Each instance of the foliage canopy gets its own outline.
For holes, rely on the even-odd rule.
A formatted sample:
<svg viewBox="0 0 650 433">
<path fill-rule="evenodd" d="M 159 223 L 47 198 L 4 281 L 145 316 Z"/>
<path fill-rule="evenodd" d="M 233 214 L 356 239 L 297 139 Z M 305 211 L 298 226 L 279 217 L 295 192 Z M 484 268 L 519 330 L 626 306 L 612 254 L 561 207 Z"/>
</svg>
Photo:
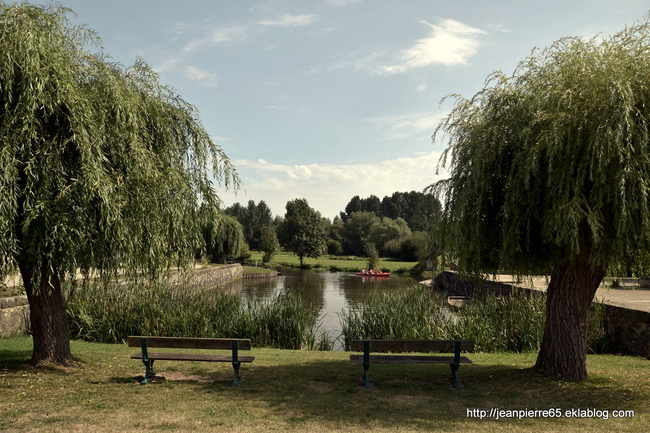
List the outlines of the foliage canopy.
<svg viewBox="0 0 650 433">
<path fill-rule="evenodd" d="M 281 243 L 290 251 L 294 252 L 299 256 L 301 265 L 303 265 L 303 258 L 308 257 L 317 258 L 325 252 L 326 240 L 326 234 L 321 222 L 321 217 L 319 213 L 310 207 L 306 199 L 297 199 L 287 202 L 285 218 L 278 230 L 278 236 Z"/>
<path fill-rule="evenodd" d="M 164 267 L 186 265 L 200 241 L 200 206 L 204 205 L 212 214 L 218 211 L 219 198 L 213 188 L 213 178 L 227 187 L 238 187 L 239 180 L 227 157 L 206 132 L 194 108 L 168 87 L 161 85 L 154 71 L 142 60 L 127 68 L 108 59 L 98 48 L 99 40 L 91 30 L 71 25 L 67 18 L 71 10 L 57 6 L 8 5 L 0 0 L 0 279 L 19 267 L 30 305 L 30 317 L 34 346 L 32 363 L 67 363 L 71 357 L 66 313 L 60 282 L 75 277 L 79 270 L 87 277 L 94 271 L 107 278 L 123 270 L 129 278 L 143 275 L 153 277 Z"/>
<path fill-rule="evenodd" d="M 650 238 L 649 180 L 650 174 L 650 29 L 647 21 L 627 28 L 609 38 L 562 38 L 548 48 L 534 52 L 510 77 L 498 71 L 489 77 L 483 90 L 469 100 L 454 94 L 456 106 L 435 132 L 449 138 L 450 144 L 443 157 L 442 166 L 451 156 L 450 177 L 429 187 L 445 201 L 443 230 L 447 248 L 466 270 L 494 272 L 498 269 L 547 273 L 559 262 L 587 254 L 592 265 L 606 267 L 614 261 L 628 260 L 628 251 L 648 251 Z"/>
<path fill-rule="evenodd" d="M 156 75 L 142 59 L 129 68 L 111 61 L 98 49 L 93 52 L 86 47 L 97 47 L 100 41 L 91 30 L 71 25 L 67 17 L 72 11 L 56 6 L 42 8 L 25 4 L 15 6 L 0 3 L 0 191 L 0 274 L 5 275 L 21 260 L 31 261 L 36 270 L 46 263 L 62 276 L 75 274 L 77 269 L 108 271 L 118 268 L 153 270 L 190 256 L 192 248 L 198 240 L 197 211 L 201 201 L 215 208 L 218 203 L 210 173 L 227 186 L 238 185 L 238 178 L 227 157 L 203 128 L 196 109 L 167 87 L 160 84 Z"/>
<path fill-rule="evenodd" d="M 227 215 L 219 215 L 219 217 L 206 223 L 202 229 L 203 237 L 205 244 L 206 252 L 212 262 L 225 264 L 230 259 L 234 259 L 239 257 L 245 244 L 243 229 L 242 225 L 234 217 Z"/>
</svg>

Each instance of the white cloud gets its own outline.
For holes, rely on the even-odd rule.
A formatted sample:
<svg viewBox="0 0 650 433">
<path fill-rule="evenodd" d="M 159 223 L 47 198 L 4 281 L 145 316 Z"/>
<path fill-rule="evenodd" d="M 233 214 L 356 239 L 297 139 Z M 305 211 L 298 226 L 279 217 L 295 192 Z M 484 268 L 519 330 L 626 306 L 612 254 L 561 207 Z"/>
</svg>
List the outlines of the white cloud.
<svg viewBox="0 0 650 433">
<path fill-rule="evenodd" d="M 297 198 L 306 198 L 312 207 L 320 212 L 324 217 L 332 218 L 340 212 L 354 195 L 366 197 L 372 194 L 382 197 L 397 191 L 419 191 L 437 180 L 447 176 L 443 170 L 439 176 L 435 174 L 441 152 L 432 152 L 411 157 L 406 157 L 374 163 L 354 164 L 321 164 L 293 165 L 269 163 L 264 160 L 237 160 L 233 161 L 246 187 L 247 197 L 223 197 L 228 205 L 238 201 L 263 200 L 267 203 L 275 214 L 283 215 L 287 201 Z"/>
<path fill-rule="evenodd" d="M 380 74 L 384 73 L 381 68 L 377 67 L 378 60 L 386 57 L 388 53 L 384 51 L 375 51 L 365 56 L 360 57 L 358 52 L 354 52 L 347 55 L 345 59 L 331 65 L 327 68 L 327 72 L 331 72 L 351 67 L 356 70 L 367 70 L 374 74 Z M 319 67 L 314 67 L 311 72 L 317 73 L 323 70 Z"/>
<path fill-rule="evenodd" d="M 362 2 L 364 0 L 328 0 L 329 3 L 335 6 L 346 6 L 349 4 L 353 4 Z"/>
<path fill-rule="evenodd" d="M 197 82 L 201 85 L 207 87 L 216 87 L 218 84 L 218 75 L 200 69 L 193 66 L 186 66 L 184 76 L 189 79 Z"/>
<path fill-rule="evenodd" d="M 153 67 L 154 70 L 158 73 L 166 72 L 167 71 L 173 68 L 181 61 L 177 58 L 169 58 L 162 63 Z"/>
<path fill-rule="evenodd" d="M 285 14 L 273 20 L 265 20 L 258 22 L 258 24 L 267 27 L 271 26 L 284 27 L 295 27 L 304 26 L 308 25 L 312 23 L 316 20 L 316 16 L 312 14 L 306 15 L 295 15 Z"/>
<path fill-rule="evenodd" d="M 433 133 L 441 121 L 447 116 L 447 112 L 437 113 L 412 113 L 377 117 L 365 119 L 365 122 L 373 124 L 379 129 L 387 130 L 387 139 L 403 139 L 409 137 L 420 135 L 425 131 L 429 136 Z"/>
<path fill-rule="evenodd" d="M 448 65 L 467 64 L 468 59 L 474 55 L 482 44 L 478 37 L 486 33 L 482 30 L 471 27 L 452 19 L 440 20 L 439 26 L 424 22 L 431 30 L 429 37 L 417 40 L 412 47 L 403 50 L 397 53 L 392 53 L 385 50 L 377 49 L 368 54 L 353 52 L 347 55 L 341 60 L 329 66 L 326 70 L 330 72 L 350 68 L 369 71 L 373 75 L 388 75 L 400 73 L 413 69 L 436 64 Z M 311 73 L 323 72 L 324 68 L 318 66 L 311 69 Z M 424 86 L 419 86 L 418 91 L 424 90 Z"/>
<path fill-rule="evenodd" d="M 197 38 L 192 40 L 184 46 L 183 51 L 186 52 L 192 52 L 200 50 L 207 46 L 212 46 L 230 42 L 242 42 L 251 36 L 251 26 L 247 25 L 233 25 L 230 26 L 209 29 L 208 36 L 201 38 Z"/>
<path fill-rule="evenodd" d="M 207 36 L 193 39 L 183 47 L 183 52 L 195 52 L 207 47 L 228 43 L 240 43 L 250 38 L 259 34 L 268 28 L 275 27 L 300 27 L 309 25 L 316 21 L 316 15 L 297 15 L 283 14 L 274 19 L 269 19 L 256 22 L 243 23 L 239 23 L 221 27 L 212 27 L 207 30 Z M 187 27 L 178 22 L 175 27 L 184 31 Z"/>
<path fill-rule="evenodd" d="M 399 56 L 401 61 L 397 64 L 383 67 L 384 73 L 389 74 L 404 72 L 411 69 L 436 64 L 451 65 L 466 64 L 468 59 L 475 54 L 481 43 L 478 38 L 484 31 L 471 27 L 452 19 L 441 20 L 440 25 L 434 25 L 423 22 L 431 28 L 431 33 L 429 37 L 417 40 L 413 46 L 401 52 Z"/>
</svg>

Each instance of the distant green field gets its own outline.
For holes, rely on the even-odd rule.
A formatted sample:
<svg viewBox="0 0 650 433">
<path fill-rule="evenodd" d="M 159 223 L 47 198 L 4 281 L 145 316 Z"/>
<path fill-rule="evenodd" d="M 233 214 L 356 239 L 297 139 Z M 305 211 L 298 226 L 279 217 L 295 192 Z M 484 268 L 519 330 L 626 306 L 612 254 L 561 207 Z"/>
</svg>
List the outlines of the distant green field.
<svg viewBox="0 0 650 433">
<path fill-rule="evenodd" d="M 350 272 L 356 272 L 368 266 L 368 262 L 366 258 L 346 256 L 343 257 L 324 255 L 317 259 L 309 258 L 304 258 L 304 263 L 312 268 L 322 268 L 328 270 L 334 270 Z M 395 272 L 402 272 L 409 273 L 419 262 L 411 262 L 395 261 L 383 259 L 378 262 L 378 267 L 386 271 Z M 300 263 L 298 256 L 292 253 L 283 253 L 275 254 L 270 264 L 274 265 L 294 267 L 298 267 Z M 254 251 L 248 263 L 254 263 L 258 262 L 261 266 L 263 254 Z"/>
</svg>

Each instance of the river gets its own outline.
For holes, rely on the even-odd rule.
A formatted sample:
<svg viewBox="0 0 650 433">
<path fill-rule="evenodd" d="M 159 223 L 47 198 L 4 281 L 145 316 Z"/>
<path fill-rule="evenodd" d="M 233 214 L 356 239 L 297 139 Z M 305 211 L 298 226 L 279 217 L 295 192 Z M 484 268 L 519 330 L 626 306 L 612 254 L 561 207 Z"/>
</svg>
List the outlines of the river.
<svg viewBox="0 0 650 433">
<path fill-rule="evenodd" d="M 242 298 L 259 298 L 268 299 L 278 294 L 289 293 L 300 295 L 304 302 L 320 307 L 321 329 L 327 331 L 331 339 L 338 338 L 341 332 L 341 327 L 338 314 L 349 306 L 351 302 L 360 302 L 363 298 L 375 293 L 399 291 L 417 284 L 418 280 L 406 275 L 393 274 L 389 277 L 362 277 L 346 272 L 334 272 L 280 268 L 281 275 L 276 277 L 253 280 L 236 281 L 227 285 L 222 289 L 241 294 Z M 335 345 L 335 349 L 340 349 L 342 345 L 339 340 Z"/>
</svg>

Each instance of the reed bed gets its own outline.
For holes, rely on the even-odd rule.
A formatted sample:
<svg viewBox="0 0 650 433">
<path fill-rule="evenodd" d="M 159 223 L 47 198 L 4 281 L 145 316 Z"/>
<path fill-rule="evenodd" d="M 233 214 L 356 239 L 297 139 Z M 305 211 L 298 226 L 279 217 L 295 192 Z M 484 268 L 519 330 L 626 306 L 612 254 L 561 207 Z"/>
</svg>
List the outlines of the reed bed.
<svg viewBox="0 0 650 433">
<path fill-rule="evenodd" d="M 318 321 L 319 309 L 304 305 L 300 297 L 292 295 L 280 295 L 270 300 L 255 299 L 242 301 L 238 295 L 213 291 L 201 291 L 178 284 L 145 282 L 133 285 L 110 283 L 87 283 L 68 286 L 65 291 L 71 338 L 100 343 L 119 343 L 124 341 L 128 335 L 149 335 L 215 338 L 250 338 L 254 347 L 267 347 L 287 349 L 314 348 L 319 325 Z"/>
<path fill-rule="evenodd" d="M 456 307 L 449 305 L 445 294 L 420 285 L 398 293 L 386 293 L 369 297 L 360 303 L 351 305 L 339 315 L 346 349 L 351 339 L 470 339 L 475 341 L 477 351 L 488 352 L 510 351 L 516 353 L 539 350 L 545 323 L 545 296 L 541 293 L 525 293 L 516 291 L 507 296 L 484 294 Z M 588 335 L 588 346 L 591 353 L 606 351 L 606 338 L 603 329 L 603 307 L 596 304 L 591 316 Z"/>
</svg>

